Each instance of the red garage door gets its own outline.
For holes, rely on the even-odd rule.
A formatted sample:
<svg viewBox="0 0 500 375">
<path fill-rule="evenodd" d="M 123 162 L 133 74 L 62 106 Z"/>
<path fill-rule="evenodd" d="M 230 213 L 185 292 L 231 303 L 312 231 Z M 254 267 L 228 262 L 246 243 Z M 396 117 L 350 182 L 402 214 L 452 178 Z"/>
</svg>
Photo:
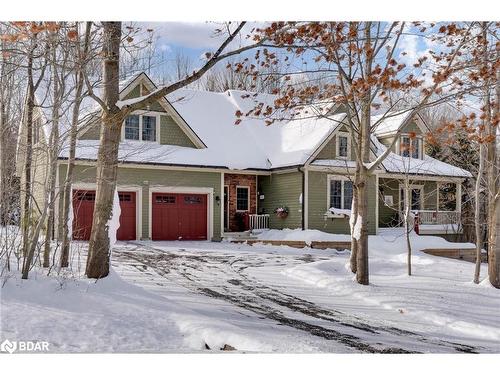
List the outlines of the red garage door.
<svg viewBox="0 0 500 375">
<path fill-rule="evenodd" d="M 87 241 L 90 239 L 93 217 L 95 198 L 95 190 L 73 190 L 73 212 L 74 216 L 73 225 L 73 239 Z M 117 240 L 136 240 L 136 192 L 119 192 L 121 213 L 120 218 L 120 227 L 117 233 Z"/>
<path fill-rule="evenodd" d="M 117 232 L 117 240 L 127 241 L 132 240 L 136 240 L 136 192 L 118 192 L 119 197 L 121 213 L 120 218 L 120 226 Z"/>
<path fill-rule="evenodd" d="M 73 190 L 73 213 L 74 217 L 73 221 L 72 232 L 74 240 L 81 240 L 88 241 L 90 238 L 93 217 L 95 197 L 95 191 L 85 190 Z"/>
<path fill-rule="evenodd" d="M 152 198 L 152 240 L 207 240 L 207 196 L 199 194 L 183 194 L 153 193 Z"/>
</svg>

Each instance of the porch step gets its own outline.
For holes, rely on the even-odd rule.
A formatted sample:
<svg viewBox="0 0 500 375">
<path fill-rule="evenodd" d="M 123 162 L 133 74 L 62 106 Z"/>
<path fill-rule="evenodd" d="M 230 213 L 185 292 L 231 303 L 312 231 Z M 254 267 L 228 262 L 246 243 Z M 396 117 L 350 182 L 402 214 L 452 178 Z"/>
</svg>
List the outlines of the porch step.
<svg viewBox="0 0 500 375">
<path fill-rule="evenodd" d="M 233 241 L 243 242 L 249 240 L 255 240 L 258 238 L 249 231 L 244 231 L 246 232 L 225 232 L 222 236 L 223 238 L 228 240 Z"/>
</svg>

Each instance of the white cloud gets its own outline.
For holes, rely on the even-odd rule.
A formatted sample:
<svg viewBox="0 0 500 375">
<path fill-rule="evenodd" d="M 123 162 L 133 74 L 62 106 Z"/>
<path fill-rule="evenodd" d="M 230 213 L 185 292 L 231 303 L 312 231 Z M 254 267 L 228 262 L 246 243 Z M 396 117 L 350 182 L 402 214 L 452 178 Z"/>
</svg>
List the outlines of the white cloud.
<svg viewBox="0 0 500 375">
<path fill-rule="evenodd" d="M 217 48 L 225 38 L 225 35 L 215 36 L 215 30 L 225 26 L 220 22 L 152 22 L 148 23 L 140 23 L 139 25 L 145 28 L 150 28 L 154 29 L 155 35 L 160 38 L 160 43 L 173 45 L 178 45 L 183 47 L 197 49 L 207 49 L 209 50 Z M 250 32 L 251 28 L 257 25 L 248 23 L 242 31 L 243 36 Z M 240 44 L 245 44 L 249 42 L 244 37 L 234 42 Z"/>
</svg>

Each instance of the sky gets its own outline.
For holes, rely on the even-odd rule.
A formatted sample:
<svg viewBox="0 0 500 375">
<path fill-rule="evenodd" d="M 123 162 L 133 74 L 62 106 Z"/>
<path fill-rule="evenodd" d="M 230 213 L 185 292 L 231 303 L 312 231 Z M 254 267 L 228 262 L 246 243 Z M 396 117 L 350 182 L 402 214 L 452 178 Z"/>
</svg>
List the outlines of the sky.
<svg viewBox="0 0 500 375">
<path fill-rule="evenodd" d="M 133 23 L 144 30 L 153 28 L 155 37 L 156 53 L 161 56 L 161 60 L 168 62 L 174 60 L 177 54 L 181 54 L 187 57 L 195 64 L 194 68 L 201 65 L 203 61 L 202 56 L 208 51 L 213 51 L 219 46 L 223 39 L 214 35 L 216 29 L 222 26 L 222 23 L 212 22 L 148 22 L 144 23 Z M 432 43 L 427 39 L 412 35 L 406 35 L 400 42 L 401 50 L 405 50 L 407 54 L 404 56 L 400 56 L 401 61 L 408 64 L 412 63 L 427 50 L 432 49 Z M 249 23 L 244 30 L 244 35 L 250 31 L 253 27 L 264 25 L 264 23 Z M 235 44 L 244 44 L 248 42 L 244 38 L 237 41 Z"/>
</svg>

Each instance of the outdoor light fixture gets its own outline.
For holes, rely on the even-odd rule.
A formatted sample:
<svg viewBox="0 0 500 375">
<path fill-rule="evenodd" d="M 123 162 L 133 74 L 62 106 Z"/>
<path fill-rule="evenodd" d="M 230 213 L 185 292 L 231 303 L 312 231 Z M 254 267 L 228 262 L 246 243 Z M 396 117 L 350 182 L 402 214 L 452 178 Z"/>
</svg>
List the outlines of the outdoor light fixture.
<svg viewBox="0 0 500 375">
<path fill-rule="evenodd" d="M 215 198 L 217 205 L 220 205 L 220 196 L 216 196 Z"/>
</svg>

